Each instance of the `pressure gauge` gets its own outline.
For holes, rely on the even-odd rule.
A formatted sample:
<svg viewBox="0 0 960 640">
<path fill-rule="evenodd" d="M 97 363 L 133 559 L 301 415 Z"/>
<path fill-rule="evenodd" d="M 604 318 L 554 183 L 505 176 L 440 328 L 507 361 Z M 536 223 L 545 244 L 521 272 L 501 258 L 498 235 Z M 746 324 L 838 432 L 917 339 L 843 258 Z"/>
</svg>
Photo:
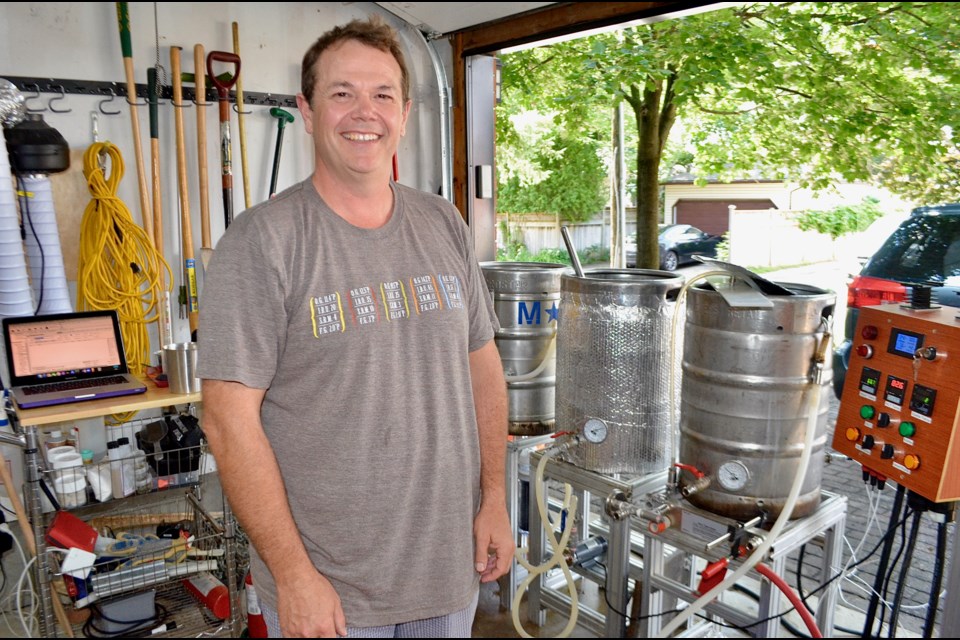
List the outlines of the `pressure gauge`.
<svg viewBox="0 0 960 640">
<path fill-rule="evenodd" d="M 749 469 L 740 461 L 729 461 L 720 466 L 717 473 L 717 480 L 722 488 L 729 491 L 738 491 L 743 489 L 747 483 L 750 477 Z"/>
<path fill-rule="evenodd" d="M 582 429 L 584 437 L 591 443 L 596 444 L 600 444 L 607 438 L 608 432 L 607 424 L 602 420 L 596 418 L 592 418 L 587 420 Z"/>
</svg>

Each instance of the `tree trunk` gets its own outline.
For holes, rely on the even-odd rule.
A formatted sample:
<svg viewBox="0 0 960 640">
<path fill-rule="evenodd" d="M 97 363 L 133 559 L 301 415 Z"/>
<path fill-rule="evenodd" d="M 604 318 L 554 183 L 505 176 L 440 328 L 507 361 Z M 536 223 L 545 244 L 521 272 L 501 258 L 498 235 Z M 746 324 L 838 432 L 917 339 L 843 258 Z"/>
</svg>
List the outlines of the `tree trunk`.
<svg viewBox="0 0 960 640">
<path fill-rule="evenodd" d="M 660 202 L 659 169 L 663 151 L 676 117 L 675 94 L 674 84 L 679 70 L 673 66 L 668 66 L 670 73 L 664 87 L 664 80 L 649 81 L 642 89 L 636 85 L 630 86 L 626 100 L 633 107 L 638 131 L 637 168 L 637 268 L 658 269 L 660 264 L 658 237 L 658 225 L 661 211 Z"/>
<path fill-rule="evenodd" d="M 631 99 L 628 100 L 633 108 L 638 130 L 637 165 L 637 257 L 636 268 L 659 269 L 658 225 L 660 217 L 660 205 L 658 172 L 661 155 L 660 132 L 660 107 L 661 83 L 656 83 L 649 89 L 644 90 L 641 98 L 639 87 L 631 86 Z"/>
</svg>

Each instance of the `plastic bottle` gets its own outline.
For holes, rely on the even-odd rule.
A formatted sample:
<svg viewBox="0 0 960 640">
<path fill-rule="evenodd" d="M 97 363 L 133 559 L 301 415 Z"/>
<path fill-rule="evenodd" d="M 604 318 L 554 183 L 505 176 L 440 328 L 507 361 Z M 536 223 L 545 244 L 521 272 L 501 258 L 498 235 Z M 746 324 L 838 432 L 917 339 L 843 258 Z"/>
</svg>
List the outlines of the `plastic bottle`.
<svg viewBox="0 0 960 640">
<path fill-rule="evenodd" d="M 245 588 L 247 617 L 248 637 L 253 638 L 268 638 L 269 636 L 267 628 L 253 583 L 251 574 L 248 572 L 245 578 Z"/>
<path fill-rule="evenodd" d="M 135 486 L 133 482 L 134 478 L 132 473 L 128 474 L 124 473 L 124 468 L 123 453 L 120 447 L 120 443 L 115 440 L 111 440 L 107 445 L 107 456 L 110 460 L 110 483 L 113 490 L 113 498 L 125 498 L 134 492 Z"/>
<path fill-rule="evenodd" d="M 147 462 L 145 453 L 138 448 L 133 454 L 135 478 L 135 484 L 137 493 L 146 493 L 152 491 L 153 479 L 150 468 Z"/>
<path fill-rule="evenodd" d="M 107 442 L 107 452 L 110 463 L 111 485 L 114 498 L 124 497 L 123 488 L 123 480 L 122 457 L 118 442 L 115 440 Z"/>
<path fill-rule="evenodd" d="M 60 430 L 55 430 L 48 433 L 44 441 L 45 446 L 47 450 L 57 447 L 66 446 L 66 438 Z"/>
<path fill-rule="evenodd" d="M 65 436 L 66 440 L 65 442 L 66 446 L 71 446 L 78 450 L 79 450 L 79 429 L 75 426 L 71 426 L 68 430 Z"/>
<path fill-rule="evenodd" d="M 201 601 L 211 612 L 216 617 L 222 620 L 227 618 L 230 614 L 230 599 L 227 587 L 210 572 L 202 572 L 182 581 L 188 592 Z"/>
<path fill-rule="evenodd" d="M 136 492 L 136 473 L 135 464 L 132 451 L 129 443 L 129 439 L 125 437 L 121 437 L 117 441 L 120 454 L 122 478 L 122 495 L 125 497 L 131 495 Z"/>
</svg>

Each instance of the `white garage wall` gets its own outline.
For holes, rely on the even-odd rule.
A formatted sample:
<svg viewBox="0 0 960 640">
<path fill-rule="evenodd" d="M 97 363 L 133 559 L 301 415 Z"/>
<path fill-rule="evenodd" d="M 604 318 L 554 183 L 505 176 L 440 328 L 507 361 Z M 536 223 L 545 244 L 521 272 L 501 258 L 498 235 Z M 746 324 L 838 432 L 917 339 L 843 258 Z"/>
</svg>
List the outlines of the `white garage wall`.
<svg viewBox="0 0 960 640">
<path fill-rule="evenodd" d="M 231 22 L 238 21 L 243 92 L 295 95 L 300 87 L 300 64 L 303 53 L 323 31 L 351 19 L 378 13 L 399 30 L 409 60 L 414 110 L 399 152 L 400 182 L 436 193 L 440 190 L 439 84 L 423 38 L 411 27 L 371 3 L 165 3 L 131 2 L 129 8 L 136 82 L 145 85 L 147 68 L 156 64 L 158 41 L 160 63 L 166 70 L 166 84 L 170 85 L 170 46 L 182 46 L 182 71 L 193 73 L 193 46 L 200 42 L 207 50 L 233 51 Z M 125 82 L 115 2 L 63 2 L 59 3 L 4 3 L 0 9 L 0 76 Z M 77 242 L 81 215 L 89 200 L 82 175 L 80 155 L 92 142 L 91 115 L 102 98 L 69 94 L 53 106 L 73 110 L 69 113 L 43 112 L 43 119 L 65 136 L 75 160 L 67 174 L 54 176 L 58 217 L 66 260 Z M 159 125 L 165 256 L 180 283 L 180 244 L 175 135 L 173 108 L 168 101 L 161 105 Z M 245 126 L 251 205 L 267 199 L 278 126 L 267 106 L 246 106 Z M 136 167 L 129 111 L 124 97 L 107 106 L 121 115 L 99 115 L 99 138 L 116 144 L 127 168 L 118 194 L 140 222 Z M 296 109 L 285 107 L 297 120 L 285 128 L 278 191 L 309 176 L 313 167 L 313 146 Z M 214 245 L 223 233 L 224 221 L 221 193 L 218 109 L 210 106 L 206 119 L 211 231 Z M 199 188 L 196 147 L 196 109 L 192 104 L 183 111 L 193 236 L 197 260 L 200 256 Z M 231 112 L 235 217 L 245 209 L 237 113 Z M 150 134 L 148 109 L 144 106 L 138 110 L 148 188 L 150 184 Z M 185 321 L 179 322 L 174 308 L 175 339 L 186 340 L 190 334 Z M 55 93 L 43 93 L 27 102 L 30 107 L 46 106 Z M 434 42 L 445 62 L 450 56 L 447 42 Z M 68 278 L 75 274 L 75 265 L 68 265 Z M 229 65 L 217 64 L 215 70 L 229 70 Z M 56 188 L 71 181 L 71 189 Z"/>
</svg>

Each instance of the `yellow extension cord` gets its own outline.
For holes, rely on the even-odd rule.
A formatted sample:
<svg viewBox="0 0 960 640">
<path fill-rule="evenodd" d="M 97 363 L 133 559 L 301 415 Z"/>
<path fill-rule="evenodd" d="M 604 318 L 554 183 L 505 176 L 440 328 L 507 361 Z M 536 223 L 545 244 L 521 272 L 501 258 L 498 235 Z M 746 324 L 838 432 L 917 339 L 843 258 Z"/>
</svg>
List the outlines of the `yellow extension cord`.
<svg viewBox="0 0 960 640">
<path fill-rule="evenodd" d="M 116 196 L 117 188 L 124 173 L 124 163 L 118 148 L 108 142 L 91 144 L 84 155 L 83 172 L 92 197 L 83 214 L 80 235 L 80 249 L 77 286 L 77 310 L 117 309 L 124 342 L 124 349 L 131 372 L 142 376 L 151 360 L 147 325 L 158 319 L 162 269 L 167 271 L 166 282 L 173 284 L 173 276 L 170 266 L 156 249 L 144 230 L 135 223 L 127 206 Z M 129 420 L 136 412 L 114 416 L 118 421 Z M 105 176 L 106 158 L 112 170 L 109 176 Z"/>
</svg>

